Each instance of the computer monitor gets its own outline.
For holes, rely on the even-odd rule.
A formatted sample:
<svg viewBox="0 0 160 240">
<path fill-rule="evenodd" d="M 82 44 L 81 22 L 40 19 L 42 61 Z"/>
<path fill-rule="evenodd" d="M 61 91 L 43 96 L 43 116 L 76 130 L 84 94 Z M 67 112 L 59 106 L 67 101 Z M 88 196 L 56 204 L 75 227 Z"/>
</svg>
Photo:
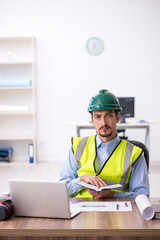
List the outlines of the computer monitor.
<svg viewBox="0 0 160 240">
<path fill-rule="evenodd" d="M 134 97 L 118 97 L 119 102 L 121 107 L 122 107 L 122 111 L 120 113 L 120 121 L 121 123 L 125 123 L 125 118 L 135 117 L 134 116 L 134 101 L 135 101 Z"/>
</svg>

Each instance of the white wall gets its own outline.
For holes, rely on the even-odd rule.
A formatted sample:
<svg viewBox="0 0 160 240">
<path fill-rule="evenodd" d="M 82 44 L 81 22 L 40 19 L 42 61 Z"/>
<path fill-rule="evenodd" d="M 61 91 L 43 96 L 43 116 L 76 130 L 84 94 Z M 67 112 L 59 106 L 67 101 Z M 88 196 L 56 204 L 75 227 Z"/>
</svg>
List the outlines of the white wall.
<svg viewBox="0 0 160 240">
<path fill-rule="evenodd" d="M 39 161 L 64 161 L 67 156 L 71 136 L 75 136 L 76 132 L 74 127 L 65 126 L 63 122 L 76 121 L 89 121 L 90 117 L 86 110 L 88 106 L 88 102 L 92 95 L 102 88 L 106 88 L 118 96 L 135 96 L 136 102 L 135 106 L 136 120 L 144 119 L 154 121 L 160 120 L 160 100 L 159 95 L 160 85 L 159 81 L 160 75 L 160 1 L 156 0 L 47 0 L 0 0 L 0 36 L 35 36 L 37 44 L 37 83 L 38 105 L 38 126 L 39 132 L 38 151 Z M 99 37 L 104 41 L 105 51 L 100 55 L 95 57 L 90 55 L 86 52 L 85 45 L 86 41 L 93 36 Z M 160 126 L 155 125 L 151 127 L 151 141 L 150 146 L 151 156 L 151 160 L 160 160 L 159 144 L 160 140 L 159 136 Z M 131 130 L 128 133 L 131 139 L 135 138 L 144 141 L 144 130 L 135 131 Z"/>
</svg>

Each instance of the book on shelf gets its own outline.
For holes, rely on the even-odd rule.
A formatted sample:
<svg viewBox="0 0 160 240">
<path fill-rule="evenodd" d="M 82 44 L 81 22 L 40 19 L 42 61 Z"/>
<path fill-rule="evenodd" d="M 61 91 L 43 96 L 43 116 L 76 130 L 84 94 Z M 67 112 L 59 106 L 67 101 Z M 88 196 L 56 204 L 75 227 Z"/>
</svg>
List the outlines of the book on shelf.
<svg viewBox="0 0 160 240">
<path fill-rule="evenodd" d="M 9 161 L 10 163 L 11 159 L 11 158 L 7 156 L 5 157 L 1 157 L 0 155 L 0 161 Z"/>
<path fill-rule="evenodd" d="M 21 79 L 17 80 L 13 79 L 0 79 L 0 87 L 27 87 L 31 86 L 31 80 L 29 79 Z"/>
<path fill-rule="evenodd" d="M 14 106 L 10 105 L 0 105 L 0 110 L 1 112 L 12 111 L 28 111 L 29 109 L 29 107 L 27 106 L 22 106 L 18 105 L 20 106 L 12 105 Z"/>
<path fill-rule="evenodd" d="M 12 159 L 13 148 L 0 148 L 0 161 L 11 161 Z"/>
<path fill-rule="evenodd" d="M 120 184 L 115 183 L 101 187 L 98 188 L 98 187 L 91 184 L 87 183 L 83 181 L 81 181 L 78 183 L 77 184 L 86 188 L 88 188 L 96 191 L 99 192 L 103 190 L 117 189 L 118 188 L 122 187 L 122 185 Z"/>
</svg>

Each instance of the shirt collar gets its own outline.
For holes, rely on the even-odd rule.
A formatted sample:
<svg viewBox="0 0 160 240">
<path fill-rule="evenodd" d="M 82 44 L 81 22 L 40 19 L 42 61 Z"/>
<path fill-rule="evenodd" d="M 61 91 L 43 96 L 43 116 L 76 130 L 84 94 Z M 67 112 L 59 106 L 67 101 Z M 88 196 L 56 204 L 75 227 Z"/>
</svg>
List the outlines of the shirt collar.
<svg viewBox="0 0 160 240">
<path fill-rule="evenodd" d="M 111 145 L 113 148 L 113 146 L 117 146 L 119 143 L 121 141 L 119 136 L 117 134 L 116 137 L 110 141 L 105 143 L 106 147 L 110 148 Z M 103 143 L 101 139 L 99 137 L 97 133 L 96 140 L 97 148 Z"/>
</svg>

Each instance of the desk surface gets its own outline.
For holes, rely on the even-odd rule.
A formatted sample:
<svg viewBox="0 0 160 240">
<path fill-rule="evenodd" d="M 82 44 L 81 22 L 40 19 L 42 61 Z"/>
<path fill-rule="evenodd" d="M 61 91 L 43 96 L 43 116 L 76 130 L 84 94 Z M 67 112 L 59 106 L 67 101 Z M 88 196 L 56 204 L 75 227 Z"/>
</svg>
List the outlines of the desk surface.
<svg viewBox="0 0 160 240">
<path fill-rule="evenodd" d="M 128 122 L 124 123 L 117 123 L 117 126 L 122 126 L 126 127 L 127 126 L 132 127 L 130 126 L 137 127 L 148 127 L 152 124 L 155 124 L 153 123 L 147 122 L 143 123 L 133 122 Z M 66 122 L 63 124 L 70 126 L 83 127 L 87 126 L 85 127 L 94 127 L 92 123 L 90 122 Z"/>
<path fill-rule="evenodd" d="M 117 123 L 118 128 L 119 127 L 123 126 L 121 127 L 128 127 L 126 126 L 131 127 L 135 127 L 133 128 L 138 127 L 143 128 L 150 127 L 151 124 L 153 124 L 148 122 L 144 123 L 133 122 L 129 122 L 127 123 Z M 65 125 L 67 125 L 79 127 L 94 127 L 91 122 L 66 122 Z"/>
<path fill-rule="evenodd" d="M 88 237 L 95 236 L 99 237 L 106 236 L 114 237 L 119 236 L 127 236 L 131 237 L 138 236 L 149 236 L 151 237 L 160 236 L 160 220 L 154 220 L 147 221 L 143 219 L 138 209 L 135 204 L 133 199 L 126 199 L 132 201 L 132 212 L 82 212 L 78 215 L 72 219 L 67 220 L 63 219 L 32 218 L 24 217 L 12 217 L 6 221 L 0 221 L 0 236 L 35 236 L 42 236 L 46 237 L 52 236 L 67 237 L 79 236 Z M 157 203 L 159 199 L 151 199 L 151 203 Z M 113 200 L 124 201 L 124 199 L 115 199 Z"/>
</svg>

